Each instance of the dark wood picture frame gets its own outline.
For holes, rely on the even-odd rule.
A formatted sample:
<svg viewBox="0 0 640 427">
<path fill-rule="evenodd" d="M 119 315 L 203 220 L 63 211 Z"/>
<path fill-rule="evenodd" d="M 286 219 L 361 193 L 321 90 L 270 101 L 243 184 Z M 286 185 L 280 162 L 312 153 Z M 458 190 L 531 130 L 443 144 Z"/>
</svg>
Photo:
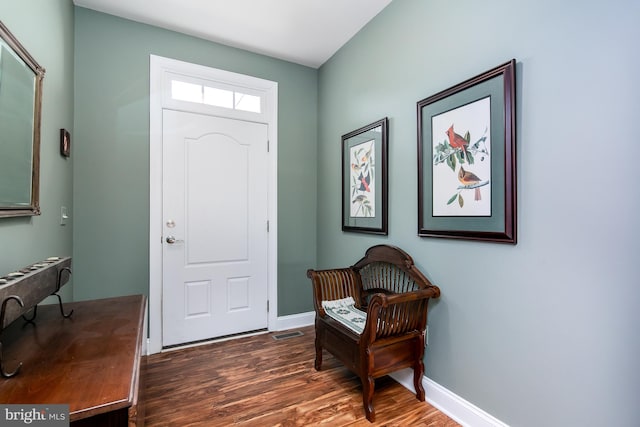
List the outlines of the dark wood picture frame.
<svg viewBox="0 0 640 427">
<path fill-rule="evenodd" d="M 475 240 L 516 244 L 517 240 L 516 195 L 516 118 L 515 95 L 516 61 L 513 59 L 490 70 L 418 102 L 417 108 L 418 162 L 418 236 Z"/>
<path fill-rule="evenodd" d="M 71 139 L 70 132 L 65 129 L 60 129 L 60 154 L 64 157 L 70 157 L 71 141 Z"/>
<path fill-rule="evenodd" d="M 388 119 L 386 117 L 342 136 L 342 231 L 388 235 L 388 221 L 387 217 L 388 209 L 388 165 L 387 161 L 388 145 Z"/>
</svg>

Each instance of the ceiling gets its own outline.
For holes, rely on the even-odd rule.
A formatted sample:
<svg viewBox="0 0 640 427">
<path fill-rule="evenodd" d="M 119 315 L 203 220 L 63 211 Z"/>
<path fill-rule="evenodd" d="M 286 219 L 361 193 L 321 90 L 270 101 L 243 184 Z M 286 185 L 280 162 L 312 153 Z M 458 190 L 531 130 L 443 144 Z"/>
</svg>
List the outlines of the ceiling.
<svg viewBox="0 0 640 427">
<path fill-rule="evenodd" d="M 315 68 L 319 67 L 350 39 L 368 22 L 393 0 L 152 0 L 73 0 L 76 5 L 132 20 L 176 31 L 231 46 Z"/>
</svg>

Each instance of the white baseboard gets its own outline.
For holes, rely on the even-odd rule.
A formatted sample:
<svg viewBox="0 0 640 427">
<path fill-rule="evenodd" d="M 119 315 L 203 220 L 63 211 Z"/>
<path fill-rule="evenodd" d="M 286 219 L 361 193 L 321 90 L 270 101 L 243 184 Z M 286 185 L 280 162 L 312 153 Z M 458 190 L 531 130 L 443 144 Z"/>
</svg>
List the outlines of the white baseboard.
<svg viewBox="0 0 640 427">
<path fill-rule="evenodd" d="M 489 414 L 425 376 L 423 376 L 422 383 L 425 390 L 425 396 L 428 403 L 429 403 L 454 420 L 464 426 L 475 427 L 508 427 L 508 425 Z M 390 376 L 413 393 L 415 393 L 415 389 L 413 385 L 413 369 L 405 369 L 392 374 Z"/>
<path fill-rule="evenodd" d="M 275 330 L 278 331 L 292 329 L 314 325 L 315 317 L 315 311 L 310 312 L 302 313 L 291 315 L 278 317 Z"/>
</svg>

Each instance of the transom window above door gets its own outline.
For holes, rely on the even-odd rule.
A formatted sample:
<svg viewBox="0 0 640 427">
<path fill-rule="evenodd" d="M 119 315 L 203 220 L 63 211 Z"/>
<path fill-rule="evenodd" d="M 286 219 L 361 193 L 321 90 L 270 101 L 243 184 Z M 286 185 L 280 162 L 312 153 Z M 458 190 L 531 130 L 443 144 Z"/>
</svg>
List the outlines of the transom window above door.
<svg viewBox="0 0 640 427">
<path fill-rule="evenodd" d="M 236 87 L 228 86 L 223 83 L 196 79 L 184 76 L 170 74 L 167 81 L 170 91 L 170 97 L 172 101 L 185 102 L 226 109 L 260 114 L 264 112 L 264 100 L 261 94 L 248 88 L 239 91 Z"/>
</svg>

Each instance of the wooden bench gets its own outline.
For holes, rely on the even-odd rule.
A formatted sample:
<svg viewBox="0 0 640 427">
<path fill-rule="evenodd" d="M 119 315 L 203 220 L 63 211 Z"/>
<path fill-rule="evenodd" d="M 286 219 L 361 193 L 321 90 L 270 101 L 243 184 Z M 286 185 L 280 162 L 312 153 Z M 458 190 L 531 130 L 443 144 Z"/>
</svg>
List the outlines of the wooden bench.
<svg viewBox="0 0 640 427">
<path fill-rule="evenodd" d="M 416 397 L 423 402 L 425 398 L 422 383 L 425 333 L 429 298 L 437 298 L 440 294 L 439 288 L 431 283 L 415 266 L 412 258 L 401 249 L 387 245 L 378 245 L 368 249 L 364 257 L 351 267 L 325 270 L 308 270 L 307 275 L 312 281 L 316 316 L 315 323 L 315 370 L 321 370 L 323 348 L 331 353 L 360 378 L 363 386 L 363 403 L 366 416 L 369 421 L 375 421 L 373 402 L 375 379 L 404 368 L 413 368 Z M 353 323 L 358 324 L 357 309 L 366 313 L 361 334 L 357 332 L 358 327 L 330 316 L 329 311 L 353 312 L 344 316 L 354 315 Z M 353 306 L 343 310 L 330 309 L 349 303 L 349 298 L 353 299 Z"/>
</svg>

